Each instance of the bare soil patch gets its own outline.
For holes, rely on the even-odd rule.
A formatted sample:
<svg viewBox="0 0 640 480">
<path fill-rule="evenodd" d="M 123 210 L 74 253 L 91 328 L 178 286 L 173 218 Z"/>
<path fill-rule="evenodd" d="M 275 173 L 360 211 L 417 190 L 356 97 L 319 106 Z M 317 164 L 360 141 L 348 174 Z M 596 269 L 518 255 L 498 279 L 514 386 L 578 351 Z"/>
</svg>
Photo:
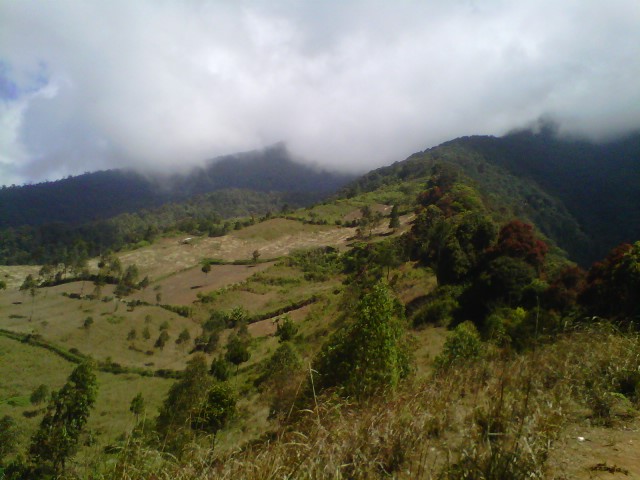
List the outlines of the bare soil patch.
<svg viewBox="0 0 640 480">
<path fill-rule="evenodd" d="M 153 286 L 141 292 L 134 293 L 131 298 L 145 301 L 152 304 L 156 302 L 156 291 L 153 287 L 159 284 L 162 297 L 162 303 L 176 305 L 187 305 L 193 303 L 197 298 L 197 293 L 207 293 L 245 280 L 255 273 L 262 271 L 272 266 L 272 262 L 253 265 L 212 265 L 211 270 L 208 274 L 203 273 L 198 266 L 178 273 L 153 284 Z"/>
<path fill-rule="evenodd" d="M 262 259 L 275 258 L 285 255 L 295 249 L 329 245 L 337 246 L 346 244 L 355 233 L 355 229 L 317 225 L 306 225 L 296 221 L 283 219 L 272 219 L 222 237 L 195 237 L 191 244 L 181 244 L 182 237 L 158 239 L 152 246 L 120 254 L 120 259 L 125 265 L 134 264 L 138 266 L 142 275 L 149 275 L 152 281 L 165 277 L 171 274 L 189 269 L 197 265 L 205 258 L 218 258 L 225 261 L 248 260 L 256 249 L 260 254 Z"/>
<path fill-rule="evenodd" d="M 552 450 L 549 462 L 550 468 L 550 478 L 583 479 L 640 479 L 640 419 L 636 418 L 632 422 L 610 428 L 598 427 L 587 425 L 573 425 L 564 431 Z"/>
</svg>

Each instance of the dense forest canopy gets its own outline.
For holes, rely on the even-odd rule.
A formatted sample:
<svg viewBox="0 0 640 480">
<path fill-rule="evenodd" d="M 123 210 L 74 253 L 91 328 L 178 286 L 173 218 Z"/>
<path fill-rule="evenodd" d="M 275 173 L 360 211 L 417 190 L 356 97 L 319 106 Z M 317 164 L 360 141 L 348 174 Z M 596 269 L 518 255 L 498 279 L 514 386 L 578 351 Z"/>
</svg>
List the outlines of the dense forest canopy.
<svg viewBox="0 0 640 480">
<path fill-rule="evenodd" d="M 167 202 L 182 202 L 194 196 L 223 189 L 236 188 L 253 190 L 259 192 L 280 192 L 295 193 L 310 203 L 334 192 L 354 177 L 319 170 L 293 160 L 283 144 L 278 144 L 264 150 L 232 155 L 211 160 L 203 167 L 198 167 L 184 174 L 146 174 L 125 170 L 101 171 L 33 185 L 0 187 L 0 227 L 16 227 L 24 225 L 41 225 L 53 222 L 60 222 L 77 225 L 92 221 L 107 219 L 119 214 L 157 207 Z"/>
<path fill-rule="evenodd" d="M 520 131 L 499 138 L 488 136 L 463 137 L 413 155 L 404 161 L 372 171 L 349 185 L 345 190 L 345 195 L 353 195 L 361 191 L 371 191 L 379 186 L 427 176 L 433 163 L 445 161 L 459 167 L 478 184 L 480 190 L 509 215 L 525 218 L 535 224 L 558 245 L 567 251 L 574 260 L 586 265 L 602 257 L 617 244 L 640 238 L 640 134 L 633 134 L 621 139 L 601 144 L 559 137 L 552 129 L 544 128 L 540 132 Z"/>
</svg>

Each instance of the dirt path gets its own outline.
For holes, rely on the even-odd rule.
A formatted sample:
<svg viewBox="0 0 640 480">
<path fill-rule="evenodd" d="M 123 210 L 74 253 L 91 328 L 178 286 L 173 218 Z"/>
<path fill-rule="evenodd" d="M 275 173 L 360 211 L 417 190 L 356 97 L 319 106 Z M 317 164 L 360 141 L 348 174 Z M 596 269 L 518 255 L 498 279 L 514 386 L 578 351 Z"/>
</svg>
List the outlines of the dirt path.
<svg viewBox="0 0 640 480">
<path fill-rule="evenodd" d="M 563 433 L 551 452 L 549 478 L 585 479 L 640 479 L 640 419 L 637 418 L 628 423 L 609 428 L 580 425 L 572 425 Z"/>
</svg>

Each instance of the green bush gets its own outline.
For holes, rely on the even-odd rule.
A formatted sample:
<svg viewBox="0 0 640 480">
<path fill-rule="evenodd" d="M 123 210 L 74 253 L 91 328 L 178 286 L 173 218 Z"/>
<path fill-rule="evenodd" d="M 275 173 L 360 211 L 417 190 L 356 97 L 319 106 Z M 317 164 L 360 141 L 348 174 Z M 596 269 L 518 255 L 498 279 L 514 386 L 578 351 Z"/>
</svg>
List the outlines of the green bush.
<svg viewBox="0 0 640 480">
<path fill-rule="evenodd" d="M 413 325 L 416 327 L 423 325 L 429 324 L 441 326 L 448 326 L 453 319 L 454 313 L 459 307 L 457 297 L 460 289 L 452 286 L 445 286 L 437 289 L 431 299 L 414 314 L 413 319 Z"/>
<path fill-rule="evenodd" d="M 446 370 L 456 365 L 480 358 L 484 352 L 484 348 L 476 327 L 470 322 L 464 322 L 456 327 L 454 331 L 449 335 L 445 342 L 442 353 L 436 357 L 434 362 L 436 370 L 441 371 Z"/>
</svg>

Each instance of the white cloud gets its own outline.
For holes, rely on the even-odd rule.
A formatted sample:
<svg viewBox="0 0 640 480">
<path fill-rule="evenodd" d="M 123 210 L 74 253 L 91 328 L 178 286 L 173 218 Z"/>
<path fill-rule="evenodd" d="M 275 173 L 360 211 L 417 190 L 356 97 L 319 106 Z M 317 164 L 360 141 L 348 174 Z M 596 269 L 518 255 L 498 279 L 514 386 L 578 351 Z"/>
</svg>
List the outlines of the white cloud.
<svg viewBox="0 0 640 480">
<path fill-rule="evenodd" d="M 217 155 L 258 148 L 284 139 L 299 156 L 336 168 L 367 169 L 398 160 L 415 151 L 464 134 L 500 134 L 548 114 L 556 117 L 566 131 L 601 137 L 640 127 L 640 4 L 634 0 L 552 2 L 548 0 L 468 2 L 300 1 L 190 2 L 124 1 L 99 2 L 10 0 L 0 4 L 0 61 L 9 66 L 7 76 L 27 91 L 1 111 L 2 132 L 1 184 L 8 178 L 39 179 L 111 166 L 184 167 Z M 58 89 L 54 97 L 33 96 L 27 88 L 39 74 Z"/>
</svg>

